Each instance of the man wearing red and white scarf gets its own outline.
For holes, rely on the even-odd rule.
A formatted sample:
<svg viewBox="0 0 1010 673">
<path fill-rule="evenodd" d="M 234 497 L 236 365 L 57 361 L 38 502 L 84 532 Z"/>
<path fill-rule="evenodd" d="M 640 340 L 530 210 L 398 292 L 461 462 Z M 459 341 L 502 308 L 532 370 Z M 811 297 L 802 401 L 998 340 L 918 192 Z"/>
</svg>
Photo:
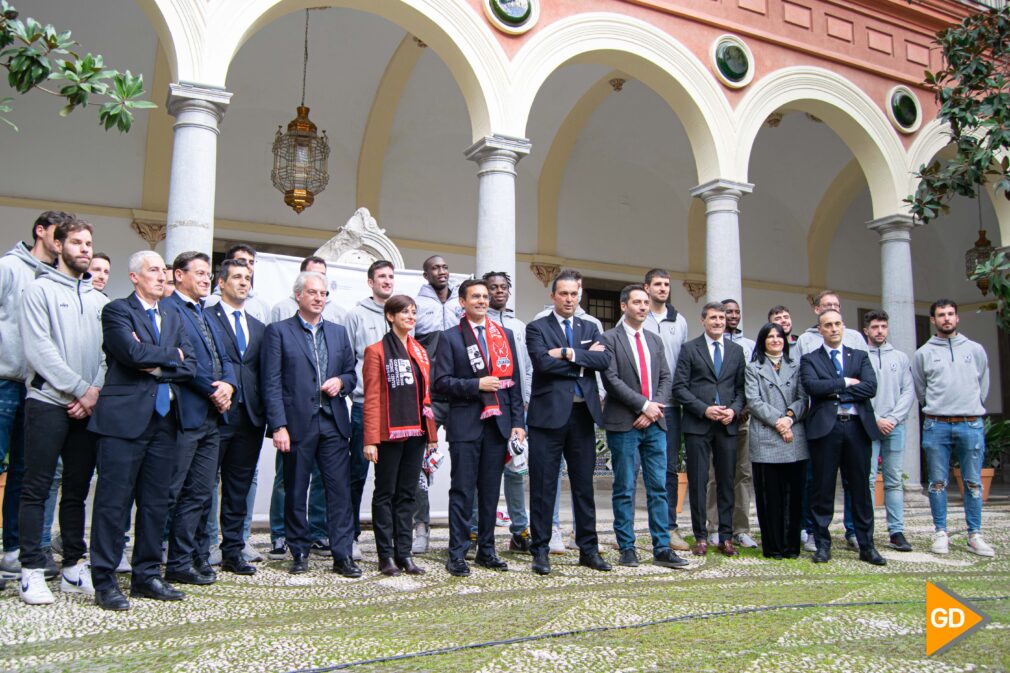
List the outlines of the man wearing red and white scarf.
<svg viewBox="0 0 1010 673">
<path fill-rule="evenodd" d="M 489 291 L 485 281 L 470 279 L 459 285 L 459 301 L 466 313 L 458 325 L 445 330 L 441 335 L 434 362 L 433 391 L 448 398 L 450 409 L 445 425 L 451 460 L 451 480 L 449 504 L 450 541 L 446 570 L 454 576 L 467 576 L 471 572 L 464 557 L 469 545 L 469 524 L 476 490 L 479 512 L 477 564 L 493 570 L 507 571 L 507 564 L 497 556 L 494 546 L 495 516 L 509 438 L 513 436 L 525 439 L 523 403 L 520 384 L 522 373 L 516 364 L 514 335 L 511 331 L 488 319 Z"/>
</svg>

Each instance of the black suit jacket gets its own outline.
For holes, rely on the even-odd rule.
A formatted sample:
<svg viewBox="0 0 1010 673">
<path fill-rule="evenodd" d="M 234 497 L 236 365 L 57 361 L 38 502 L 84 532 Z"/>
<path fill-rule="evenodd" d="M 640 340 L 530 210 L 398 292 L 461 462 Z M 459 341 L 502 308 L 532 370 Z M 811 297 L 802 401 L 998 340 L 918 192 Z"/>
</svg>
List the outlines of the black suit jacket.
<svg viewBox="0 0 1010 673">
<path fill-rule="evenodd" d="M 178 401 L 180 389 L 177 384 L 192 379 L 196 368 L 196 357 L 177 312 L 159 307 L 161 315 L 160 340 L 156 339 L 151 321 L 136 295 L 132 294 L 126 298 L 114 300 L 105 306 L 102 313 L 103 347 L 107 357 L 108 371 L 88 427 L 95 434 L 126 439 L 136 439 L 144 432 L 154 412 L 158 383 L 169 383 Z M 154 376 L 144 369 L 160 368 L 160 376 Z M 185 354 L 180 360 L 179 349 Z"/>
<path fill-rule="evenodd" d="M 638 370 L 638 352 L 633 351 L 623 323 L 602 334 L 608 349 L 612 356 L 611 364 L 603 374 L 603 382 L 608 395 L 604 413 L 604 429 L 612 431 L 630 431 L 647 399 L 641 394 L 641 382 Z M 671 395 L 672 377 L 667 361 L 662 340 L 652 332 L 643 330 L 650 361 L 648 365 L 652 395 L 651 400 L 665 404 Z M 657 422 L 664 432 L 668 429 L 664 414 Z"/>
<path fill-rule="evenodd" d="M 338 377 L 342 380 L 341 392 L 328 401 L 337 426 L 344 438 L 350 438 L 351 428 L 346 399 L 354 389 L 356 380 L 354 352 L 344 327 L 324 319 L 323 326 L 327 347 L 328 365 L 322 381 L 318 380 L 314 353 L 309 343 L 304 329 L 296 316 L 268 325 L 265 330 L 260 363 L 262 393 L 269 430 L 286 427 L 293 443 L 304 437 L 312 417 L 317 412 L 320 387 L 327 378 Z"/>
<path fill-rule="evenodd" d="M 461 328 L 457 326 L 443 331 L 439 338 L 432 376 L 433 391 L 449 399 L 450 410 L 445 422 L 447 441 L 475 441 L 480 439 L 484 424 L 480 417 L 484 407 L 480 397 L 478 376 L 474 373 L 467 355 Z M 502 415 L 495 417 L 497 427 L 503 438 L 509 439 L 512 428 L 525 428 L 521 386 L 522 374 L 515 358 L 515 340 L 511 330 L 504 328 L 513 356 L 512 386 L 498 391 L 497 396 Z"/>
<path fill-rule="evenodd" d="M 248 325 L 247 344 L 244 356 L 239 354 L 236 334 L 233 327 L 234 317 L 228 315 L 226 307 L 219 302 L 209 309 L 210 314 L 217 322 L 225 350 L 232 364 L 247 416 L 253 426 L 264 426 L 266 422 L 259 382 L 260 355 L 265 329 L 265 325 L 246 311 L 246 321 Z M 239 390 L 236 390 L 233 400 L 233 409 L 239 400 Z M 234 423 L 238 421 L 237 414 L 231 413 L 228 421 Z"/>
<path fill-rule="evenodd" d="M 810 398 L 810 409 L 804 420 L 807 439 L 818 439 L 824 437 L 833 429 L 840 404 L 851 404 L 855 407 L 863 427 L 871 440 L 881 439 L 881 435 L 876 423 L 870 400 L 875 396 L 877 384 L 876 377 L 867 353 L 842 346 L 843 377 L 859 379 L 860 383 L 846 388 L 844 379 L 837 376 L 835 368 L 827 352 L 822 347 L 802 356 L 800 363 L 800 379 Z"/>
<path fill-rule="evenodd" d="M 682 431 L 689 434 L 705 434 L 712 430 L 714 424 L 723 425 L 704 416 L 705 410 L 715 404 L 717 390 L 721 405 L 731 408 L 736 413 L 733 422 L 724 427 L 729 435 L 737 434 L 739 418 L 745 405 L 745 394 L 744 390 L 746 365 L 743 348 L 724 337 L 722 341 L 724 350 L 723 363 L 718 378 L 715 373 L 713 361 L 709 353 L 706 335 L 702 335 L 685 343 L 680 353 L 673 382 L 673 397 L 684 409 Z"/>
<path fill-rule="evenodd" d="M 577 383 L 581 389 L 588 409 L 595 423 L 602 426 L 603 418 L 595 372 L 607 370 L 611 361 L 610 351 L 595 352 L 587 350 L 595 343 L 602 343 L 602 338 L 596 326 L 573 316 L 574 361 L 563 360 L 549 356 L 548 351 L 555 348 L 569 347 L 563 330 L 553 312 L 530 323 L 526 330 L 526 343 L 533 369 L 533 374 L 527 420 L 528 426 L 549 429 L 556 429 L 564 426 L 570 417 Z"/>
</svg>

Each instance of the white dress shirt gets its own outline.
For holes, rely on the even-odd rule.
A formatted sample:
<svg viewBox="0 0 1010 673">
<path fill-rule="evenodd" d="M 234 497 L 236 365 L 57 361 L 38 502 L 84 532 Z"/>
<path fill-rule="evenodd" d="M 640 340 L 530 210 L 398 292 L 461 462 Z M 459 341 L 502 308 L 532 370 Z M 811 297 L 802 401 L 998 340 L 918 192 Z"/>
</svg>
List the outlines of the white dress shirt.
<svg viewBox="0 0 1010 673">
<path fill-rule="evenodd" d="M 647 409 L 649 402 L 653 397 L 654 392 L 652 388 L 651 374 L 648 370 L 648 366 L 651 361 L 650 355 L 651 355 L 645 336 L 644 329 L 636 330 L 632 329 L 625 321 L 622 325 L 629 342 L 635 365 L 640 381 L 643 381 L 649 392 L 647 399 L 640 410 L 643 412 Z M 642 372 L 638 354 L 638 343 L 640 342 L 645 355 L 646 371 Z"/>
<path fill-rule="evenodd" d="M 245 309 L 232 306 L 222 298 L 219 303 L 224 311 L 229 325 L 233 333 L 237 335 L 235 328 L 235 313 L 237 310 L 240 314 L 239 319 L 246 342 L 247 348 L 249 343 L 250 333 L 247 317 Z"/>
</svg>

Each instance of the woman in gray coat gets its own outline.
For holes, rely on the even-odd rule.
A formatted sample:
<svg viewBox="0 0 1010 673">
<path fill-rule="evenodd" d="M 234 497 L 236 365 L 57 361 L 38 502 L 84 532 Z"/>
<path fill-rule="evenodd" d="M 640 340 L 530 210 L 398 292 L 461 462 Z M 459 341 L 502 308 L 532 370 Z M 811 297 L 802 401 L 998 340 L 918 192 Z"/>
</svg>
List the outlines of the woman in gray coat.
<svg viewBox="0 0 1010 673">
<path fill-rule="evenodd" d="M 801 419 L 807 408 L 807 394 L 800 385 L 799 362 L 790 358 L 787 336 L 779 325 L 769 322 L 759 331 L 752 358 L 745 371 L 745 391 L 750 414 L 749 445 L 756 504 L 764 556 L 770 558 L 795 558 L 799 556 L 804 481 L 809 455 Z"/>
</svg>

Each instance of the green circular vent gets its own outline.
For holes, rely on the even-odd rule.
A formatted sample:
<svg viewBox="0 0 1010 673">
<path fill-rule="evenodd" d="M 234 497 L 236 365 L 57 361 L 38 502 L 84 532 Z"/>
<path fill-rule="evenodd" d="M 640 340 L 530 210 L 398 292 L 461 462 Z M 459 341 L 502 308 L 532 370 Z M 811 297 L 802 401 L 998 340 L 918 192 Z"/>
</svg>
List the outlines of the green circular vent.
<svg viewBox="0 0 1010 673">
<path fill-rule="evenodd" d="M 519 26 L 526 22 L 530 17 L 532 12 L 532 0 L 488 0 L 491 8 L 495 16 L 504 23 L 513 26 Z"/>
<path fill-rule="evenodd" d="M 732 82 L 742 82 L 746 77 L 750 69 L 749 57 L 742 46 L 728 41 L 719 44 L 716 50 L 716 60 L 719 71 L 726 79 Z"/>
<path fill-rule="evenodd" d="M 915 98 L 909 92 L 902 90 L 898 90 L 893 93 L 891 99 L 891 108 L 894 119 L 901 126 L 905 128 L 910 128 L 915 127 L 919 119 L 919 110 Z"/>
</svg>

